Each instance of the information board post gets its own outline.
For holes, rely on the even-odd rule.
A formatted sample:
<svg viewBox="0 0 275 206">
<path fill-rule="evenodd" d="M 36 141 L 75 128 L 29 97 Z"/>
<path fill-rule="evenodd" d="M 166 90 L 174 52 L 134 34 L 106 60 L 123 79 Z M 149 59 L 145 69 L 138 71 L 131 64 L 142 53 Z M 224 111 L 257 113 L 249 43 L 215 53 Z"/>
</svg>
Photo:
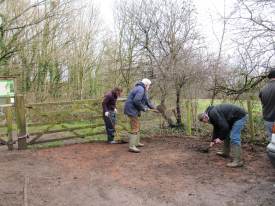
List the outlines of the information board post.
<svg viewBox="0 0 275 206">
<path fill-rule="evenodd" d="M 13 149 L 13 139 L 12 135 L 13 129 L 12 122 L 13 124 L 13 112 L 12 107 L 14 106 L 15 98 L 15 77 L 7 76 L 9 77 L 5 76 L 4 77 L 0 76 L 0 115 L 5 115 L 6 124 L 7 128 L 7 132 L 8 136 L 7 145 L 10 151 L 11 150 Z"/>
</svg>

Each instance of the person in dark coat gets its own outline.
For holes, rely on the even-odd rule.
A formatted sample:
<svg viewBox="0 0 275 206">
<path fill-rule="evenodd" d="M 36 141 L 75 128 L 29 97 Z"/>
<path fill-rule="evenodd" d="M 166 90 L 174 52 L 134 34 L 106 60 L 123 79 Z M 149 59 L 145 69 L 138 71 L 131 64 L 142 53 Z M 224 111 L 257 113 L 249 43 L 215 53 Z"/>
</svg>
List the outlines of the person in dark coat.
<svg viewBox="0 0 275 206">
<path fill-rule="evenodd" d="M 113 144 L 117 143 L 114 139 L 115 134 L 116 114 L 117 113 L 116 104 L 117 98 L 121 96 L 122 92 L 122 89 L 117 87 L 116 86 L 113 90 L 105 94 L 102 104 L 103 112 L 103 117 L 105 125 L 107 135 L 107 139 L 108 143 Z"/>
<path fill-rule="evenodd" d="M 275 69 L 274 69 L 270 71 L 268 75 L 269 81 L 265 87 L 260 91 L 259 96 L 260 100 L 261 100 L 263 116 L 264 121 L 268 137 L 268 140 L 271 141 L 272 131 L 272 127 L 275 122 Z"/>
<path fill-rule="evenodd" d="M 148 94 L 147 93 L 151 84 L 151 80 L 144 78 L 141 82 L 137 83 L 133 89 L 131 90 L 125 103 L 124 109 L 124 113 L 128 116 L 130 122 L 131 132 L 130 130 L 129 141 L 129 151 L 137 153 L 141 151 L 136 147 L 141 147 L 145 145 L 141 143 L 140 142 L 140 124 L 139 117 L 141 114 L 141 112 L 145 112 L 150 109 L 154 109 L 155 108 L 153 104 L 151 104 L 148 98 Z"/>
<path fill-rule="evenodd" d="M 213 131 L 212 140 L 210 144 L 210 148 L 216 144 L 221 144 L 224 140 L 224 148 L 222 152 L 218 152 L 217 154 L 224 157 L 229 157 L 230 149 L 232 150 L 233 162 L 227 164 L 227 166 L 232 167 L 239 167 L 243 165 L 241 158 L 241 132 L 247 120 L 247 114 L 245 110 L 237 106 L 230 104 L 222 104 L 215 106 L 209 106 L 204 113 L 199 115 L 199 120 L 205 123 L 209 123 L 213 125 Z"/>
</svg>

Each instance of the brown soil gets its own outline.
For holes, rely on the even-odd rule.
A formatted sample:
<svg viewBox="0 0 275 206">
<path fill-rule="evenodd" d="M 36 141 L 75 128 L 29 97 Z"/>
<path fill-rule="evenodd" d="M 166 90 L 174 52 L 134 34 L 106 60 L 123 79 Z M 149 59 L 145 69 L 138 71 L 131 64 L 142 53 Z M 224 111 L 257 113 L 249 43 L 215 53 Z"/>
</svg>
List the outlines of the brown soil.
<svg viewBox="0 0 275 206">
<path fill-rule="evenodd" d="M 146 145 L 140 154 L 135 154 L 127 152 L 127 144 L 109 145 L 102 143 L 72 145 L 63 147 L 29 151 L 1 151 L 0 174 L 0 206 L 102 206 L 148 206 L 176 205 L 181 206 L 237 206 L 241 205 L 248 206 L 270 206 L 275 204 L 275 172 L 266 156 L 264 147 L 253 147 L 243 144 L 245 165 L 243 168 L 232 169 L 225 166 L 229 160 L 221 158 L 215 155 L 216 148 L 207 153 L 198 152 L 204 146 L 208 146 L 206 141 L 194 138 L 158 137 L 145 139 Z"/>
</svg>

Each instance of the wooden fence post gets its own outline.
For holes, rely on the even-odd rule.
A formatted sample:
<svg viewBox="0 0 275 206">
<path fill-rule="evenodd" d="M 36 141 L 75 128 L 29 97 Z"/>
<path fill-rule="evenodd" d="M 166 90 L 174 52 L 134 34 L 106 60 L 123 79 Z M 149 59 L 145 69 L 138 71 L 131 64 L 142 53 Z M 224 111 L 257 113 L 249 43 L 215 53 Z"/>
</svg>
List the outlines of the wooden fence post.
<svg viewBox="0 0 275 206">
<path fill-rule="evenodd" d="M 186 132 L 188 136 L 191 136 L 192 134 L 192 127 L 191 112 L 191 100 L 187 100 L 186 103 L 187 116 L 186 125 Z"/>
<path fill-rule="evenodd" d="M 26 120 L 26 111 L 25 107 L 24 96 L 22 95 L 16 95 L 15 99 L 15 103 L 16 109 L 15 107 L 16 115 L 16 120 L 18 132 L 17 131 L 18 137 L 18 149 L 27 149 L 27 140 L 26 142 L 27 137 Z"/>
<path fill-rule="evenodd" d="M 192 119 L 192 124 L 194 129 L 195 128 L 197 131 L 197 113 L 198 105 L 198 101 L 196 98 L 194 102 L 191 102 Z"/>
<path fill-rule="evenodd" d="M 6 121 L 7 129 L 8 138 L 7 145 L 9 150 L 13 150 L 13 142 L 12 131 L 13 130 L 12 126 L 13 128 L 12 123 L 13 119 L 12 114 L 12 108 L 10 107 L 6 107 L 5 110 Z"/>
<path fill-rule="evenodd" d="M 247 101 L 248 116 L 249 118 L 249 131 L 251 136 L 251 140 L 254 140 L 255 136 L 254 124 L 253 120 L 252 107 L 252 103 L 250 99 L 248 100 Z"/>
</svg>

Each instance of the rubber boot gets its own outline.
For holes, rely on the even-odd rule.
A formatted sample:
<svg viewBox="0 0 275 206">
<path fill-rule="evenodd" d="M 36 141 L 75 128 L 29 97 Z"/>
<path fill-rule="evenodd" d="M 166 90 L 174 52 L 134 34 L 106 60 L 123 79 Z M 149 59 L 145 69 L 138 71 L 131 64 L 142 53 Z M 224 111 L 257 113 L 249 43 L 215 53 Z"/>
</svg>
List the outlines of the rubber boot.
<svg viewBox="0 0 275 206">
<path fill-rule="evenodd" d="M 121 143 L 129 143 L 129 136 L 124 136 L 122 137 L 121 138 Z"/>
<path fill-rule="evenodd" d="M 136 143 L 137 141 L 138 135 L 134 134 L 130 134 L 129 139 L 129 151 L 131 152 L 138 153 L 141 151 L 136 147 Z"/>
<path fill-rule="evenodd" d="M 228 167 L 232 167 L 233 168 L 238 167 L 242 167 L 243 165 L 243 161 L 241 159 L 241 146 L 239 145 L 231 145 L 232 157 L 233 155 L 233 160 L 232 162 L 227 164 Z"/>
<path fill-rule="evenodd" d="M 140 133 L 137 134 L 137 139 L 136 146 L 139 147 L 143 147 L 145 145 L 141 143 L 140 140 Z"/>
<path fill-rule="evenodd" d="M 108 143 L 112 144 L 113 141 L 114 143 L 114 136 L 110 135 L 108 135 L 107 140 Z"/>
<path fill-rule="evenodd" d="M 224 140 L 223 149 L 222 151 L 218 151 L 216 154 L 219 156 L 223 157 L 224 158 L 228 158 L 230 153 L 230 140 L 231 139 L 227 138 Z"/>
</svg>

